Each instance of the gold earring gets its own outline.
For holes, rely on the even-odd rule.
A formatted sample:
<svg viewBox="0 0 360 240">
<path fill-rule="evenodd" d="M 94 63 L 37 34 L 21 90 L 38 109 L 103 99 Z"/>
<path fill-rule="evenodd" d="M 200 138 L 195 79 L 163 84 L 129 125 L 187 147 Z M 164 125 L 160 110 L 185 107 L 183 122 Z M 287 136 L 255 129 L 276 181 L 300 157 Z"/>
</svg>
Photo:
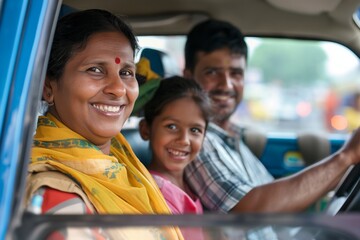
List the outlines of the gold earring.
<svg viewBox="0 0 360 240">
<path fill-rule="evenodd" d="M 48 103 L 50 102 L 47 102 L 48 106 L 49 107 L 54 105 L 54 104 L 53 100 L 52 102 Z M 51 92 L 47 92 L 47 96 L 50 97 L 51 96 Z"/>
</svg>

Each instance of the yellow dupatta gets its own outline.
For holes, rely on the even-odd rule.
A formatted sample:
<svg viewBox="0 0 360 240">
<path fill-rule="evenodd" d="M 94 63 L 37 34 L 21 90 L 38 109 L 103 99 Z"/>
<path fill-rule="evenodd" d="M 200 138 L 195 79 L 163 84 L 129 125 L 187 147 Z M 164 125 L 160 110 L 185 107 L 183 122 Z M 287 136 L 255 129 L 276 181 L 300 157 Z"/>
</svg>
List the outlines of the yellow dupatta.
<svg viewBox="0 0 360 240">
<path fill-rule="evenodd" d="M 29 168 L 30 173 L 56 170 L 68 175 L 78 183 L 96 209 L 99 214 L 171 214 L 169 209 L 159 189 L 150 174 L 137 158 L 126 140 L 120 133 L 115 137 L 111 141 L 110 155 L 103 154 L 97 147 L 78 134 L 72 131 L 50 114 L 46 116 L 40 116 L 34 141 L 32 150 L 31 161 Z M 178 228 L 172 228 L 170 235 L 172 239 L 182 239 L 181 234 Z"/>
</svg>

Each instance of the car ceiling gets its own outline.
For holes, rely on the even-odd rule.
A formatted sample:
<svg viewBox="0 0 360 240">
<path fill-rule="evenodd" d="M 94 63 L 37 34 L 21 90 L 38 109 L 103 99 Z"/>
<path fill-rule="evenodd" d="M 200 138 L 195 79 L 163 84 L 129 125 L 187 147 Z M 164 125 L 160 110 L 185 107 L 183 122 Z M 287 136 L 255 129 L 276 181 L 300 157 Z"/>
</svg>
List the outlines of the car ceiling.
<svg viewBox="0 0 360 240">
<path fill-rule="evenodd" d="M 338 42 L 348 46 L 360 56 L 360 31 L 353 20 L 352 15 L 360 5 L 360 0 L 220 0 L 132 0 L 126 1 L 104 0 L 64 0 L 63 4 L 79 10 L 94 8 L 105 9 L 120 15 L 125 16 L 138 35 L 186 34 L 196 23 L 209 17 L 229 21 L 238 26 L 246 36 L 268 36 L 323 39 Z"/>
</svg>

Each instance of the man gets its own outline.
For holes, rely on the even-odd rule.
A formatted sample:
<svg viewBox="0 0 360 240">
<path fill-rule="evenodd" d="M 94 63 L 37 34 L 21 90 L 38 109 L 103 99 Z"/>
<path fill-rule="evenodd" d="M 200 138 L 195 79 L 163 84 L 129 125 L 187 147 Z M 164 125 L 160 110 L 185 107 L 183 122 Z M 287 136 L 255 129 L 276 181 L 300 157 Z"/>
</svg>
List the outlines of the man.
<svg viewBox="0 0 360 240">
<path fill-rule="evenodd" d="M 335 187 L 350 165 L 360 162 L 360 150 L 356 150 L 360 142 L 360 131 L 356 131 L 354 135 L 341 151 L 331 156 L 293 176 L 281 179 L 275 181 L 258 159 L 251 152 L 241 140 L 241 129 L 230 122 L 230 118 L 243 97 L 244 79 L 247 57 L 247 47 L 242 34 L 238 29 L 229 23 L 215 20 L 207 20 L 194 27 L 189 33 L 185 48 L 185 65 L 184 76 L 196 80 L 210 96 L 214 113 L 213 123 L 209 125 L 203 147 L 198 159 L 189 164 L 186 170 L 186 180 L 193 190 L 197 193 L 205 207 L 210 210 L 225 212 L 296 212 L 304 210 Z"/>
</svg>

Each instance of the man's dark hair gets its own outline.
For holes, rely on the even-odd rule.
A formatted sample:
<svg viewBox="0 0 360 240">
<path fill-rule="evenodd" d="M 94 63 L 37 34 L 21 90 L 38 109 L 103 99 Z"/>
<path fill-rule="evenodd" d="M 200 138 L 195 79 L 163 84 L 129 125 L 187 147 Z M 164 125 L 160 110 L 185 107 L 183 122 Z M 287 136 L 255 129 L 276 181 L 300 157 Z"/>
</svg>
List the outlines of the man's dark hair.
<svg viewBox="0 0 360 240">
<path fill-rule="evenodd" d="M 196 56 L 198 52 L 202 52 L 209 53 L 222 48 L 228 48 L 232 53 L 244 55 L 247 60 L 248 51 L 246 41 L 245 43 L 244 37 L 240 30 L 236 27 L 228 22 L 212 19 L 200 23 L 193 28 L 188 34 L 186 43 L 185 48 L 185 68 L 193 71 L 196 63 Z"/>
</svg>

